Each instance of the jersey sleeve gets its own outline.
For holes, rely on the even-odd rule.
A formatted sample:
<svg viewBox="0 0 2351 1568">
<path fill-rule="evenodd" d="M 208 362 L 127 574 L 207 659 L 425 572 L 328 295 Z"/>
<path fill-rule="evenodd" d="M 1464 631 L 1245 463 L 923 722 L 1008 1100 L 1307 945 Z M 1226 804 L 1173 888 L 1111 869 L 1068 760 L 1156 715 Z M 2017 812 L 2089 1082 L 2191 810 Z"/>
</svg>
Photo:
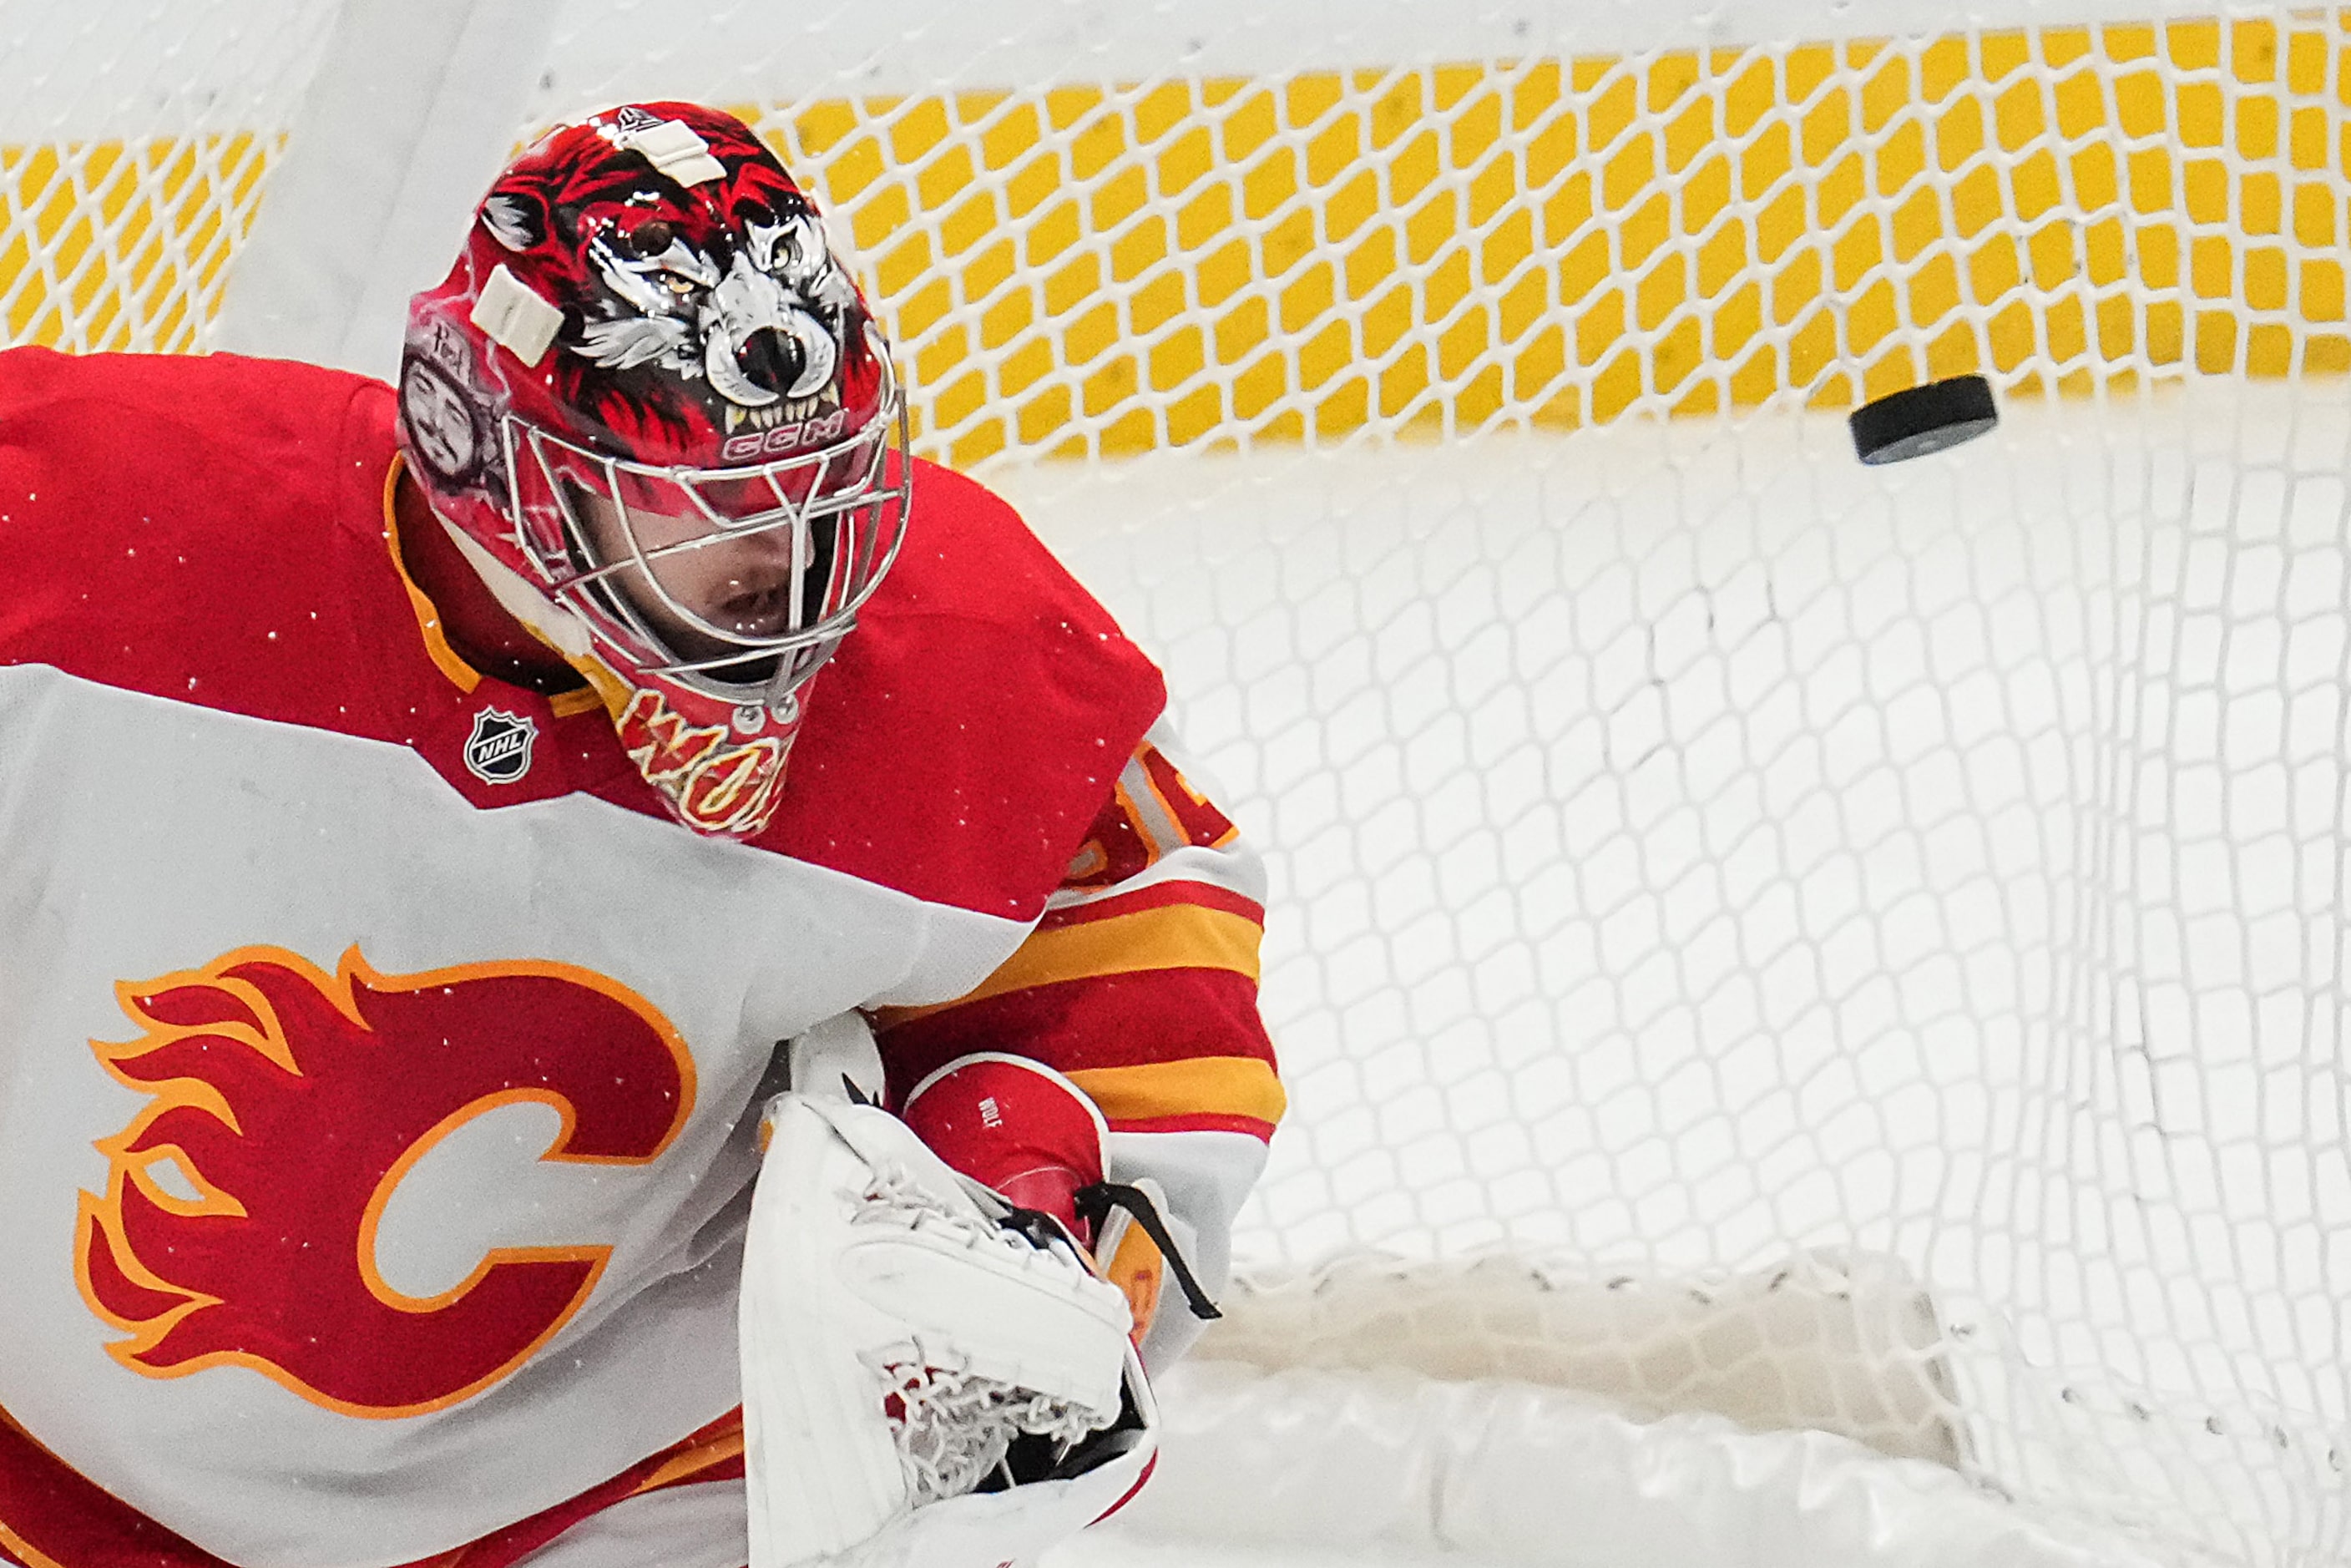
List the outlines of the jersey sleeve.
<svg viewBox="0 0 2351 1568">
<path fill-rule="evenodd" d="M 1171 1232 L 1212 1294 L 1226 1283 L 1233 1216 L 1264 1166 L 1268 1142 L 1286 1106 L 1272 1049 L 1257 1006 L 1264 893 L 1263 866 L 1224 812 L 1184 777 L 1164 718 L 1132 753 L 1042 917 L 1024 943 L 980 987 L 945 1005 L 882 1010 L 873 1019 L 894 1103 L 935 1068 L 975 1051 L 1016 1051 L 1061 1071 L 1093 1100 L 1109 1124 L 1111 1180 L 1155 1179 L 1167 1195 Z M 1198 1324 L 1175 1302 L 1161 1311 L 1144 1346 L 1147 1361 L 1163 1364 L 1195 1338 Z"/>
</svg>

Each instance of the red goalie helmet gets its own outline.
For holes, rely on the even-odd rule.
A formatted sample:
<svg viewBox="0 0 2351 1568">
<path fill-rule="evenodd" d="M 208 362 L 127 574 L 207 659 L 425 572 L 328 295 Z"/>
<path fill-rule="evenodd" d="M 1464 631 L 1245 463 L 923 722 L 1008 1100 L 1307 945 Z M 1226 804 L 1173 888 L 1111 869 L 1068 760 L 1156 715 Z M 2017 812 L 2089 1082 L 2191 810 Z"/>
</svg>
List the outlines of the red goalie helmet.
<svg viewBox="0 0 2351 1568">
<path fill-rule="evenodd" d="M 903 402 L 888 349 L 856 285 L 829 250 L 816 209 L 763 143 L 737 120 L 694 104 L 659 102 L 622 107 L 553 131 L 508 166 L 481 204 L 464 251 L 444 283 L 413 301 L 400 388 L 402 444 L 436 512 L 458 528 L 500 599 L 598 681 L 641 768 L 691 827 L 737 835 L 758 832 L 772 816 L 805 685 L 849 632 L 902 543 L 910 497 Z"/>
</svg>

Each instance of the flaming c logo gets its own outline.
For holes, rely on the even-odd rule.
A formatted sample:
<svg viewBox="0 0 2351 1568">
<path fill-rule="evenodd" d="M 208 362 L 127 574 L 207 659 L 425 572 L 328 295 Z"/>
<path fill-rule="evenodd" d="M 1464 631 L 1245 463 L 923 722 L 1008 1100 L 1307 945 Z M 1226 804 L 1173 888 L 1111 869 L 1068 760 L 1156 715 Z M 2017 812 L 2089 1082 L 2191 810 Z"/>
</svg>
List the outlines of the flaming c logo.
<svg viewBox="0 0 2351 1568">
<path fill-rule="evenodd" d="M 566 965 L 528 961 L 471 965 L 404 976 L 376 973 L 353 947 L 332 977 L 286 949 L 246 946 L 198 969 L 116 987 L 120 1004 L 144 1033 L 127 1043 L 91 1042 L 108 1072 L 153 1099 L 122 1133 L 97 1145 L 111 1166 L 105 1195 L 81 1194 L 76 1267 L 86 1302 L 101 1320 L 132 1336 L 109 1347 L 121 1364 L 149 1376 L 175 1377 L 223 1364 L 250 1367 L 320 1406 L 371 1418 L 413 1415 L 453 1405 L 512 1373 L 586 1303 L 611 1250 L 600 1245 L 494 1249 L 456 1288 L 427 1299 L 400 1293 L 379 1274 L 375 1234 L 394 1188 L 429 1149 L 458 1126 L 503 1104 L 535 1101 L 556 1108 L 563 1125 L 545 1161 L 630 1166 L 658 1158 L 684 1126 L 695 1093 L 691 1058 L 674 1027 L 649 1003 L 604 976 Z"/>
</svg>

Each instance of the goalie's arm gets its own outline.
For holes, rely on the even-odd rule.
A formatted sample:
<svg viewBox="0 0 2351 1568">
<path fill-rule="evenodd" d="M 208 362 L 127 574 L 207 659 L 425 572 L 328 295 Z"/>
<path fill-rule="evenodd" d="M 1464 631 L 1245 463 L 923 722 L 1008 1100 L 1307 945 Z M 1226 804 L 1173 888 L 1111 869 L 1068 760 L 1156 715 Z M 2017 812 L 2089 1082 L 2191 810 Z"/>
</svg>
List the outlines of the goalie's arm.
<svg viewBox="0 0 2351 1568">
<path fill-rule="evenodd" d="M 1127 1185 L 1144 1177 L 1165 1192 L 1172 1236 L 1212 1294 L 1225 1283 L 1232 1217 L 1263 1167 L 1267 1144 L 1285 1102 L 1256 1000 L 1264 890 L 1262 867 L 1224 813 L 1186 781 L 1172 758 L 1165 721 L 1136 748 L 1035 932 L 986 983 L 945 1006 L 884 1010 L 874 1019 L 895 1105 L 941 1066 L 975 1052 L 1013 1052 L 1055 1068 L 1092 1099 L 1108 1124 L 1109 1179 Z M 1174 1301 L 1157 1314 L 1144 1345 L 1146 1362 L 1164 1365 L 1199 1332 L 1196 1317 Z"/>
</svg>

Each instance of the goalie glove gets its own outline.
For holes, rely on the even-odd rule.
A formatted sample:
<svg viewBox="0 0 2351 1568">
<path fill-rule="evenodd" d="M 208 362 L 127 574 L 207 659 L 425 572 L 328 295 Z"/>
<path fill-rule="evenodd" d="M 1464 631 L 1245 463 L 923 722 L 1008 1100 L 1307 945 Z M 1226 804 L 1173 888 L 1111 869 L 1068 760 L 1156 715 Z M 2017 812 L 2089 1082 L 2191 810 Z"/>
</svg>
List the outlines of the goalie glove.
<svg viewBox="0 0 2351 1568">
<path fill-rule="evenodd" d="M 979 1182 L 1014 1204 L 1050 1214 L 1088 1245 L 1094 1238 L 1079 1212 L 1079 1193 L 1104 1179 L 1108 1131 L 1099 1109 L 1070 1079 L 1038 1061 L 1008 1054 L 988 1052 L 958 1057 L 921 1080 L 907 1096 L 899 1113 L 920 1138 L 958 1173 Z"/>
<path fill-rule="evenodd" d="M 1039 1552 L 1113 1508 L 1140 1482 L 1155 1450 L 1156 1414 L 1128 1335 L 1130 1318 L 1122 1293 L 1095 1277 L 1062 1226 L 958 1176 L 901 1121 L 874 1106 L 789 1092 L 768 1105 L 768 1140 L 748 1222 L 740 1322 L 752 1568 L 818 1563 L 901 1568 L 990 1568 Z"/>
<path fill-rule="evenodd" d="M 1189 1310 L 1205 1320 L 1219 1315 L 1166 1229 L 1166 1196 L 1148 1176 L 1123 1186 L 1106 1181 L 1108 1127 L 1092 1101 L 1066 1076 L 1031 1059 L 1002 1053 L 975 1053 L 952 1061 L 920 1082 L 907 1096 L 900 1113 L 915 1133 L 954 1169 L 1021 1207 L 1051 1215 L 1090 1249 L 1100 1273 L 1125 1295 L 1140 1346 L 1159 1306 L 1164 1277 L 1172 1270 Z"/>
</svg>

